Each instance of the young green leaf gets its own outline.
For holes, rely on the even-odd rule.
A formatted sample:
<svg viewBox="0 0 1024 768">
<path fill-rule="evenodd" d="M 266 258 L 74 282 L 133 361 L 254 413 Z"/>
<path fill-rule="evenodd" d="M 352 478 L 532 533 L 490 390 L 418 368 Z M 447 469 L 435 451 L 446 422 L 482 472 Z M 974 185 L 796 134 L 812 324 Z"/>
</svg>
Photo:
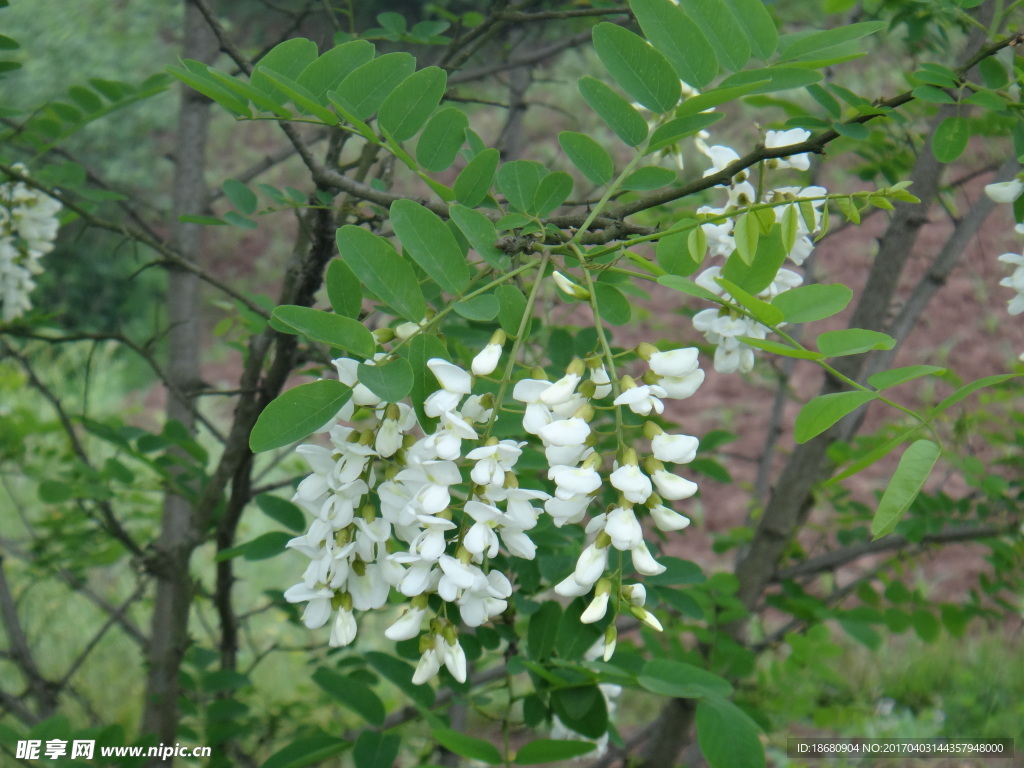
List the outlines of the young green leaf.
<svg viewBox="0 0 1024 768">
<path fill-rule="evenodd" d="M 639 146 L 647 137 L 649 128 L 646 121 L 638 111 L 626 100 L 605 83 L 589 76 L 584 76 L 578 82 L 578 88 L 589 105 L 614 132 L 629 146 Z"/>
<path fill-rule="evenodd" d="M 496 149 L 488 148 L 477 154 L 461 171 L 454 184 L 454 189 L 457 199 L 466 206 L 475 207 L 481 204 L 486 198 L 492 185 L 501 153 Z"/>
<path fill-rule="evenodd" d="M 411 399 L 415 406 L 420 424 L 426 429 L 428 424 L 437 423 L 423 412 L 422 404 L 428 394 L 438 388 L 436 380 L 427 366 L 427 361 L 433 358 L 450 359 L 446 346 L 438 337 L 424 333 L 418 333 L 410 339 L 409 343 L 399 349 L 398 354 L 409 362 L 414 378 Z"/>
<path fill-rule="evenodd" d="M 401 737 L 396 734 L 387 734 L 372 730 L 364 730 L 356 740 L 353 750 L 354 768 L 392 768 L 397 758 L 401 745 Z"/>
<path fill-rule="evenodd" d="M 666 113 L 678 103 L 681 93 L 679 77 L 664 56 L 653 48 L 644 40 L 625 28 L 603 21 L 593 29 L 593 40 L 598 56 L 620 86 L 640 104 L 656 112 Z"/>
<path fill-rule="evenodd" d="M 961 387 L 948 397 L 942 401 L 930 411 L 930 415 L 936 415 L 946 410 L 955 404 L 961 401 L 977 390 L 1002 383 L 1010 379 L 1014 378 L 1014 374 L 1001 374 L 980 378 Z"/>
<path fill-rule="evenodd" d="M 886 28 L 886 21 L 867 21 L 848 25 L 833 29 L 797 35 L 789 35 L 779 46 L 779 60 L 783 61 L 809 58 L 829 49 L 847 42 L 860 39 Z"/>
<path fill-rule="evenodd" d="M 500 304 L 498 319 L 502 328 L 509 336 L 514 337 L 518 336 L 526 308 L 526 299 L 520 290 L 508 284 L 499 286 L 495 290 L 495 295 L 498 299 Z"/>
<path fill-rule="evenodd" d="M 916 365 L 879 372 L 869 377 L 868 384 L 880 390 L 896 386 L 929 375 L 945 373 L 946 369 L 940 367 L 928 365 Z"/>
<path fill-rule="evenodd" d="M 500 311 L 500 303 L 494 294 L 490 293 L 454 303 L 454 310 L 460 315 L 470 320 L 481 322 L 487 322 L 495 319 Z"/>
<path fill-rule="evenodd" d="M 778 41 L 778 33 L 771 15 L 762 0 L 724 0 L 725 4 L 729 7 L 750 42 L 753 55 L 761 59 L 765 60 L 775 52 Z"/>
<path fill-rule="evenodd" d="M 970 136 L 970 125 L 968 119 L 961 117 L 946 117 L 933 133 L 932 142 L 932 150 L 935 157 L 942 163 L 949 163 L 957 159 L 966 149 Z"/>
<path fill-rule="evenodd" d="M 663 148 L 676 143 L 682 139 L 695 134 L 723 118 L 725 114 L 718 112 L 703 112 L 674 119 L 658 127 L 650 138 L 644 154 L 650 154 Z"/>
<path fill-rule="evenodd" d="M 328 125 L 337 125 L 338 117 L 332 112 L 326 108 L 326 100 L 322 105 L 304 88 L 287 76 L 267 68 L 263 68 L 259 70 L 265 79 L 274 85 L 278 93 L 283 97 L 281 101 L 291 101 L 299 110 L 316 117 Z"/>
<path fill-rule="evenodd" d="M 817 360 L 821 360 L 825 357 L 818 352 L 794 347 L 781 343 L 765 339 L 759 339 L 742 336 L 737 338 L 744 343 L 755 348 L 763 350 L 780 356 L 798 359 Z"/>
<path fill-rule="evenodd" d="M 718 73 L 718 61 L 713 47 L 696 23 L 688 17 L 678 5 L 669 0 L 632 0 L 630 6 L 645 35 L 654 47 L 664 55 L 680 79 L 697 88 L 705 87 Z"/>
<path fill-rule="evenodd" d="M 292 531 L 302 533 L 307 527 L 305 516 L 301 508 L 284 498 L 267 493 L 263 493 L 255 497 L 256 503 L 260 510 L 269 517 Z"/>
<path fill-rule="evenodd" d="M 717 282 L 732 296 L 733 300 L 749 311 L 757 320 L 766 325 L 771 326 L 777 325 L 783 321 L 783 315 L 777 308 L 763 301 L 739 286 L 724 278 L 716 278 Z"/>
<path fill-rule="evenodd" d="M 794 438 L 797 443 L 803 443 L 824 432 L 844 417 L 875 398 L 875 393 L 858 390 L 828 394 L 816 397 L 805 404 L 796 418 L 794 426 Z"/>
<path fill-rule="evenodd" d="M 858 354 L 874 350 L 887 350 L 893 348 L 896 342 L 892 337 L 880 332 L 862 329 L 852 328 L 843 330 L 823 332 L 818 338 L 817 343 L 818 349 L 828 357 L 834 357 Z"/>
<path fill-rule="evenodd" d="M 722 303 L 722 299 L 718 296 L 685 277 L 673 274 L 660 276 L 657 281 L 660 284 L 675 290 L 720 304 Z"/>
<path fill-rule="evenodd" d="M 262 764 L 260 768 L 299 768 L 306 766 L 316 765 L 328 760 L 350 747 L 350 743 L 342 739 L 331 737 L 323 733 L 315 733 L 298 738 L 273 754 Z"/>
<path fill-rule="evenodd" d="M 358 381 L 369 389 L 385 403 L 395 403 L 400 402 L 411 393 L 414 383 L 414 376 L 409 362 L 403 358 L 398 358 L 386 363 L 371 365 L 360 363 L 358 367 Z"/>
<path fill-rule="evenodd" d="M 797 287 L 779 294 L 772 300 L 772 304 L 781 310 L 787 323 L 797 323 L 810 322 L 833 316 L 844 309 L 849 303 L 853 295 L 852 290 L 843 284 L 813 284 Z"/>
<path fill-rule="evenodd" d="M 338 230 L 336 236 L 340 254 L 352 271 L 370 291 L 402 317 L 413 322 L 419 322 L 424 316 L 426 309 L 425 301 L 413 268 L 396 252 L 389 242 L 355 225 L 345 225 Z"/>
<path fill-rule="evenodd" d="M 301 38 L 293 38 L 284 41 L 275 46 L 257 62 L 250 80 L 252 86 L 266 94 L 279 103 L 284 103 L 288 98 L 266 74 L 263 70 L 269 70 L 294 80 L 318 57 L 317 45 L 312 40 Z"/>
<path fill-rule="evenodd" d="M 733 686 L 725 679 L 705 669 L 686 663 L 663 658 L 656 658 L 646 663 L 637 679 L 640 686 L 649 691 L 666 696 L 682 698 L 703 698 L 711 696 L 727 697 L 733 693 Z"/>
<path fill-rule="evenodd" d="M 941 452 L 939 446 L 928 440 L 922 439 L 914 442 L 904 453 L 891 480 L 884 493 L 871 524 L 872 538 L 877 539 L 892 532 L 902 517 L 911 506 L 930 474 Z"/>
<path fill-rule="evenodd" d="M 397 86 L 387 97 L 380 106 L 378 118 L 381 127 L 399 142 L 412 138 L 423 126 L 437 106 L 445 91 L 447 80 L 447 73 L 438 67 L 432 66 L 414 73 Z"/>
<path fill-rule="evenodd" d="M 412 200 L 403 199 L 393 202 L 390 209 L 392 225 L 404 248 L 425 273 L 444 290 L 452 294 L 461 293 L 469 283 L 469 268 L 454 235 L 436 214 Z"/>
<path fill-rule="evenodd" d="M 332 419 L 351 397 L 351 389 L 337 380 L 324 379 L 297 386 L 283 393 L 270 403 L 259 416 L 250 436 L 249 447 L 255 454 L 288 445 L 307 436 L 325 425 Z"/>
<path fill-rule="evenodd" d="M 243 558 L 248 561 L 256 561 L 269 559 L 277 556 L 286 551 L 286 545 L 293 537 L 291 533 L 279 531 L 273 531 L 259 536 L 243 544 Z"/>
<path fill-rule="evenodd" d="M 322 667 L 313 672 L 312 680 L 329 694 L 338 700 L 342 705 L 351 710 L 372 725 L 380 726 L 383 722 L 385 717 L 385 708 L 379 697 L 368 687 L 362 682 L 353 676 L 346 676 L 329 669 Z"/>
<path fill-rule="evenodd" d="M 446 107 L 432 116 L 424 128 L 416 147 L 416 158 L 420 166 L 428 172 L 437 173 L 448 169 L 455 160 L 465 140 L 465 131 L 468 127 L 468 118 L 462 110 L 454 107 Z"/>
<path fill-rule="evenodd" d="M 410 54 L 403 52 L 394 52 L 382 55 L 354 69 L 341 83 L 336 90 L 341 106 L 359 120 L 364 120 L 377 112 L 388 95 L 415 71 L 415 60 Z"/>
<path fill-rule="evenodd" d="M 658 166 L 646 166 L 638 169 L 625 178 L 621 185 L 622 189 L 634 191 L 646 191 L 664 187 L 676 180 L 678 174 L 671 169 Z"/>
<path fill-rule="evenodd" d="M 552 708 L 566 726 L 570 729 L 592 739 L 600 738 L 608 729 L 608 716 L 605 698 L 595 683 L 561 688 L 552 691 L 551 696 Z"/>
<path fill-rule="evenodd" d="M 257 196 L 251 191 L 247 185 L 235 179 L 227 179 L 222 186 L 225 194 L 238 211 L 247 215 L 251 215 L 256 211 L 258 204 Z"/>
<path fill-rule="evenodd" d="M 584 134 L 570 131 L 564 131 L 558 134 L 558 142 L 575 167 L 580 170 L 587 179 L 596 185 L 604 185 L 612 180 L 614 173 L 614 163 L 608 151 L 592 138 Z"/>
<path fill-rule="evenodd" d="M 760 229 L 755 218 L 748 213 L 744 213 L 735 220 L 734 231 L 736 250 L 743 262 L 749 266 L 753 263 L 760 235 Z"/>
</svg>

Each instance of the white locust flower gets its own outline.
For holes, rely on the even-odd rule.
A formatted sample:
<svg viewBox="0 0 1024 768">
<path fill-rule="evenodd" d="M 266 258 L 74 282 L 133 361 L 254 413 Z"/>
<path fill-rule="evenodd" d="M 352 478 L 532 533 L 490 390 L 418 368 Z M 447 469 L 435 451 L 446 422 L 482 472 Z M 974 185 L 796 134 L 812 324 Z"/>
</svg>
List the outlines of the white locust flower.
<svg viewBox="0 0 1024 768">
<path fill-rule="evenodd" d="M 996 203 L 1004 203 L 1009 204 L 1015 202 L 1018 197 L 1024 192 L 1024 183 L 1019 179 L 1014 179 L 1009 181 L 990 184 L 985 187 L 985 194 Z"/>
<path fill-rule="evenodd" d="M 496 368 L 500 359 L 503 345 L 506 338 L 504 331 L 499 329 L 492 336 L 488 344 L 474 358 L 471 365 L 472 374 L 479 376 L 483 376 L 490 375 Z"/>
</svg>

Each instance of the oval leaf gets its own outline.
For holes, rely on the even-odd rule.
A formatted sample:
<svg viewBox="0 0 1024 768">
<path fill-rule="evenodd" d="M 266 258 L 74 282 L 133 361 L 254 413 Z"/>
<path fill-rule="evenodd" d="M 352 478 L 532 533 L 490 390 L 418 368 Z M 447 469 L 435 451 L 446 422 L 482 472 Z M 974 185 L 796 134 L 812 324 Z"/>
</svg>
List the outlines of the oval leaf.
<svg viewBox="0 0 1024 768">
<path fill-rule="evenodd" d="M 414 383 L 414 376 L 409 362 L 401 357 L 385 364 L 369 365 L 360 363 L 358 367 L 357 380 L 386 403 L 396 403 L 401 401 L 410 394 Z"/>
<path fill-rule="evenodd" d="M 655 112 L 664 113 L 673 108 L 678 102 L 681 95 L 681 87 L 679 78 L 665 57 L 637 35 L 617 25 L 604 22 L 593 28 L 593 41 L 599 58 L 621 87 L 640 104 Z"/>
<path fill-rule="evenodd" d="M 625 325 L 631 319 L 631 306 L 629 302 L 619 289 L 612 285 L 605 283 L 598 282 L 593 285 L 595 299 L 602 320 L 614 325 Z"/>
<path fill-rule="evenodd" d="M 689 664 L 666 659 L 655 659 L 646 663 L 637 681 L 643 688 L 652 692 L 667 696 L 683 698 L 702 698 L 710 696 L 730 696 L 734 687 L 725 679 L 705 669 Z"/>
<path fill-rule="evenodd" d="M 841 284 L 812 284 L 798 287 L 779 294 L 772 300 L 772 304 L 781 310 L 787 323 L 810 322 L 832 316 L 845 309 L 854 295 L 851 289 Z"/>
<path fill-rule="evenodd" d="M 891 532 L 916 498 L 932 470 L 941 452 L 938 446 L 931 441 L 922 439 L 915 442 L 905 451 L 891 480 L 883 495 L 871 524 L 871 534 L 877 539 Z"/>
<path fill-rule="evenodd" d="M 702 700 L 697 706 L 696 723 L 698 742 L 702 752 L 711 768 L 762 768 L 766 765 L 764 751 L 758 735 L 758 728 L 745 712 L 727 700 L 719 698 Z"/>
<path fill-rule="evenodd" d="M 414 201 L 405 199 L 395 201 L 390 208 L 392 225 L 404 248 L 425 273 L 444 290 L 456 295 L 464 290 L 470 281 L 469 268 L 453 233 L 437 215 Z"/>
<path fill-rule="evenodd" d="M 345 225 L 336 232 L 337 243 L 342 257 L 360 281 L 382 301 L 404 318 L 413 322 L 419 322 L 425 316 L 426 304 L 412 266 L 401 257 L 387 241 L 355 225 Z"/>
<path fill-rule="evenodd" d="M 490 190 L 501 153 L 496 149 L 490 148 L 484 150 L 475 156 L 461 171 L 454 184 L 454 191 L 458 200 L 466 206 L 473 207 L 480 205 L 486 198 Z"/>
<path fill-rule="evenodd" d="M 349 400 L 352 394 L 350 388 L 334 379 L 325 379 L 298 386 L 278 396 L 260 414 L 250 436 L 249 447 L 255 454 L 288 445 L 307 436 L 327 424 Z"/>
<path fill-rule="evenodd" d="M 578 88 L 589 105 L 613 131 L 629 146 L 638 146 L 647 138 L 649 128 L 646 121 L 639 112 L 626 100 L 605 83 L 589 76 L 585 76 L 578 81 Z"/>
<path fill-rule="evenodd" d="M 718 61 L 714 49 L 697 24 L 676 4 L 670 0 L 634 0 L 629 4 L 644 34 L 654 47 L 663 54 L 675 71 L 679 78 L 692 86 L 700 88 L 708 84 L 718 73 Z"/>
<path fill-rule="evenodd" d="M 942 121 L 935 131 L 932 138 L 932 148 L 934 156 L 941 162 L 948 163 L 957 159 L 966 148 L 970 137 L 970 129 L 968 119 L 960 117 L 948 117 Z"/>
<path fill-rule="evenodd" d="M 535 765 L 571 759 L 587 754 L 596 749 L 597 745 L 591 742 L 543 739 L 539 739 L 524 745 L 517 753 L 513 762 L 518 765 Z"/>
<path fill-rule="evenodd" d="M 465 140 L 465 131 L 468 126 L 468 119 L 464 112 L 454 107 L 448 107 L 439 111 L 431 117 L 424 128 L 416 147 L 416 159 L 424 170 L 434 173 L 443 171 L 450 167 L 455 160 Z"/>
<path fill-rule="evenodd" d="M 404 141 L 413 137 L 420 129 L 437 106 L 446 89 L 447 77 L 445 71 L 434 65 L 414 73 L 403 81 L 389 94 L 380 107 L 378 117 L 379 125 L 397 141 Z"/>
<path fill-rule="evenodd" d="M 361 312 L 362 302 L 362 290 L 358 279 L 342 259 L 333 259 L 326 270 L 325 281 L 329 300 L 333 309 L 337 314 L 352 318 L 357 318 Z"/>
<path fill-rule="evenodd" d="M 503 762 L 503 758 L 495 746 L 489 742 L 466 735 L 450 729 L 434 729 L 432 733 L 433 738 L 448 750 L 460 756 L 490 764 L 499 764 Z"/>
<path fill-rule="evenodd" d="M 829 331 L 821 334 L 817 340 L 817 346 L 822 353 L 829 357 L 845 356 L 875 350 L 889 350 L 895 345 L 895 339 L 881 332 L 855 328 L 836 331 Z"/>
<path fill-rule="evenodd" d="M 372 357 L 376 351 L 376 342 L 371 332 L 356 320 L 332 313 L 300 306 L 286 305 L 274 308 L 271 319 L 271 326 L 280 331 L 304 336 L 310 340 L 327 344 L 333 347 L 343 349 L 365 358 Z"/>
<path fill-rule="evenodd" d="M 382 55 L 358 67 L 347 76 L 337 88 L 338 100 L 344 109 L 360 120 L 364 120 L 376 112 L 387 97 L 398 85 L 412 74 L 415 68 L 415 60 L 410 54 L 403 52 L 395 52 Z"/>
<path fill-rule="evenodd" d="M 797 443 L 803 443 L 824 432 L 841 419 L 861 406 L 876 398 L 875 393 L 857 390 L 823 395 L 815 398 L 804 405 L 796 419 L 794 427 L 794 437 Z"/>
<path fill-rule="evenodd" d="M 508 269 L 509 264 L 509 257 L 495 245 L 498 239 L 494 224 L 481 212 L 468 207 L 456 204 L 451 206 L 449 210 L 452 219 L 477 253 L 491 266 L 500 270 Z"/>
<path fill-rule="evenodd" d="M 585 134 L 569 131 L 564 131 L 558 134 L 558 142 L 575 167 L 581 171 L 586 178 L 594 184 L 603 185 L 610 182 L 614 174 L 614 163 L 608 152 L 596 141 Z"/>
</svg>

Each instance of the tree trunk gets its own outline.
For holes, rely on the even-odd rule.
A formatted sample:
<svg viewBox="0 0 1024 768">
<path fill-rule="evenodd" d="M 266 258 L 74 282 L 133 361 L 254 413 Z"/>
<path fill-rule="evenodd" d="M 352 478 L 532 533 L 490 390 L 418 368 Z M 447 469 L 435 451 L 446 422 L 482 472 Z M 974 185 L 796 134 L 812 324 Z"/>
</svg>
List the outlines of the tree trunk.
<svg viewBox="0 0 1024 768">
<path fill-rule="evenodd" d="M 203 533 L 197 527 L 192 500 L 169 490 L 164 499 L 161 531 L 151 563 L 157 581 L 148 657 L 148 671 L 142 729 L 165 743 L 174 743 L 178 725 L 179 671 L 188 643 L 188 623 L 192 593 L 189 560 Z M 199 281 L 193 273 L 171 267 L 169 271 L 167 301 L 169 327 L 167 377 L 173 388 L 168 393 L 166 421 L 179 421 L 191 435 L 195 432 L 194 397 L 201 380 L 199 349 Z M 209 112 L 209 99 L 190 89 L 182 87 L 176 144 L 173 189 L 173 239 L 176 249 L 185 259 L 201 262 L 201 227 L 177 221 L 179 216 L 204 212 L 207 195 L 203 176 Z M 210 62 L 217 53 L 216 41 L 193 3 L 184 0 L 183 58 Z M 180 471 L 177 476 L 187 485 L 188 477 Z M 182 453 L 183 465 L 192 460 Z"/>
</svg>

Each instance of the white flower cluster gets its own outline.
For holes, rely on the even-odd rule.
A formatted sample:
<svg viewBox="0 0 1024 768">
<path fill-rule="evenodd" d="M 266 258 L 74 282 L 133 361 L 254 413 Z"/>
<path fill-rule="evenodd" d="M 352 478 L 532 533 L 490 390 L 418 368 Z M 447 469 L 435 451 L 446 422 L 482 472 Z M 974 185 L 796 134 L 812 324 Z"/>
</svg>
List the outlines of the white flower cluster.
<svg viewBox="0 0 1024 768">
<path fill-rule="evenodd" d="M 647 344 L 637 350 L 650 366 L 640 383 L 623 376 L 611 406 L 596 403 L 612 394 L 613 384 L 601 362 L 574 360 L 563 378 L 553 383 L 538 375 L 516 382 L 512 397 L 525 405 L 522 429 L 542 442 L 556 493 L 521 487 L 515 469 L 526 442 L 490 437 L 497 405 L 493 395 L 472 394 L 476 377 L 488 376 L 497 368 L 505 338 L 500 330 L 472 362 L 471 373 L 441 358 L 427 363 L 441 387 L 426 398 L 422 411 L 438 424 L 432 432 L 418 436 L 415 410 L 403 403 L 384 403 L 357 379 L 358 361 L 344 358 L 334 361 L 340 381 L 353 388 L 353 395 L 329 430 L 330 448 L 304 444 L 298 449 L 313 470 L 296 489 L 294 500 L 314 517 L 308 532 L 287 544 L 310 559 L 302 581 L 284 592 L 289 603 L 307 603 L 302 620 L 309 629 L 324 626 L 334 616 L 330 645 L 346 646 L 357 636 L 356 612 L 381 609 L 396 592 L 408 605 L 384 633 L 392 641 L 419 638 L 421 655 L 413 680 L 419 685 L 434 677 L 443 664 L 457 681 L 466 680 L 466 658 L 458 639 L 458 626 L 447 617 L 447 605 L 456 605 L 463 624 L 476 628 L 505 611 L 513 588 L 508 576 L 493 564 L 497 555 L 533 560 L 538 549 L 529 534 L 544 513 L 558 526 L 580 523 L 607 481 L 621 494 L 618 504 L 585 525 L 590 541 L 570 576 L 554 588 L 565 597 L 596 593 L 581 620 L 594 623 L 605 616 L 614 585 L 618 583 L 613 610 L 627 610 L 653 627 L 661 625 L 645 608 L 644 586 L 621 584 L 621 573 L 609 573 L 609 549 L 631 552 L 634 569 L 642 575 L 663 572 L 646 546 L 634 505 L 646 505 L 655 526 L 664 531 L 682 530 L 690 521 L 662 502 L 689 498 L 698 486 L 669 472 L 663 462 L 682 464 L 693 460 L 699 442 L 693 436 L 664 434 L 653 422 L 644 427 L 654 452 L 641 466 L 635 449 L 622 449 L 612 472 L 605 478 L 590 423 L 599 408 L 626 407 L 641 415 L 663 412 L 663 399 L 689 397 L 704 379 L 695 348 L 661 352 Z M 363 430 L 348 425 L 357 411 L 372 414 Z M 615 640 L 613 626 L 605 641 L 605 657 L 611 657 Z M 433 594 L 440 598 L 441 611 L 430 608 Z"/>
<path fill-rule="evenodd" d="M 30 187 L 23 182 L 11 180 L 0 185 L 0 300 L 3 322 L 14 321 L 32 307 L 28 296 L 35 287 L 33 276 L 42 272 L 39 262 L 42 256 L 52 250 L 59 225 L 56 217 L 62 206 L 60 202 Z M 24 174 L 24 168 L 20 164 L 13 167 Z"/>
<path fill-rule="evenodd" d="M 1007 252 L 999 256 L 997 260 L 1014 266 L 1014 271 L 1011 275 L 1000 280 L 1000 285 L 1013 289 L 1017 294 L 1008 301 L 1008 313 L 1015 316 L 1024 313 L 1024 253 Z M 994 202 L 1012 204 L 1024 193 L 1024 183 L 1019 178 L 1006 182 L 990 184 L 985 187 L 985 192 Z M 1018 223 L 1015 227 L 1015 232 L 1020 235 L 1024 235 L 1024 223 Z M 1024 363 L 1024 352 L 1018 358 Z"/>
<path fill-rule="evenodd" d="M 745 171 L 734 176 L 727 187 L 728 203 L 720 208 L 706 206 L 698 209 L 698 213 L 714 216 L 723 216 L 740 213 L 742 208 L 759 203 L 771 203 L 777 221 L 781 223 L 789 209 L 809 200 L 813 214 L 813 226 L 806 220 L 800 209 L 796 211 L 797 231 L 795 241 L 786 257 L 797 266 L 801 266 L 813 250 L 813 235 L 820 230 L 823 202 L 820 198 L 828 193 L 823 187 L 783 187 L 769 190 L 760 201 Z M 768 330 L 755 320 L 723 308 L 712 308 L 696 313 L 693 324 L 716 348 L 713 367 L 721 373 L 750 372 L 754 363 L 754 349 L 741 341 L 739 337 L 764 338 Z M 719 223 L 708 222 L 701 225 L 707 241 L 710 255 L 728 258 L 736 249 L 734 219 L 727 219 Z M 705 172 L 705 177 L 721 171 L 740 158 L 736 150 L 723 146 L 708 146 L 702 141 L 697 141 L 698 147 L 712 161 L 712 167 Z M 758 297 L 768 302 L 778 294 L 802 284 L 803 278 L 799 273 L 786 269 L 780 269 L 774 280 Z M 764 145 L 769 148 L 778 148 L 804 142 L 811 134 L 802 128 L 782 132 L 767 131 Z M 710 266 L 694 280 L 704 288 L 727 299 L 732 299 L 715 280 L 721 273 L 721 266 Z M 773 169 L 793 168 L 805 171 L 809 166 L 808 155 L 801 154 L 791 157 L 770 160 L 767 165 Z"/>
</svg>

